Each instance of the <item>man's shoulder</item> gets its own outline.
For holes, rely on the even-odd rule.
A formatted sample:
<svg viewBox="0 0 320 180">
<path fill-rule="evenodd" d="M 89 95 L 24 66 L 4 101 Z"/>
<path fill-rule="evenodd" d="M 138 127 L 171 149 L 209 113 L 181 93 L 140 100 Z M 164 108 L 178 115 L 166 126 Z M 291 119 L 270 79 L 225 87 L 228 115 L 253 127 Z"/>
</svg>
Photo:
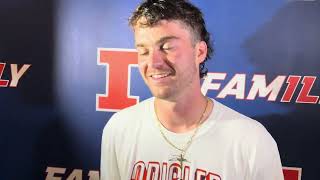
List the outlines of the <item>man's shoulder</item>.
<svg viewBox="0 0 320 180">
<path fill-rule="evenodd" d="M 149 98 L 149 99 L 144 100 L 134 105 L 121 110 L 115 113 L 112 118 L 114 117 L 114 116 L 118 118 L 121 117 L 128 117 L 126 116 L 134 117 L 142 114 L 146 114 L 146 112 L 150 110 L 150 106 L 151 106 L 153 102 L 153 98 Z"/>
<path fill-rule="evenodd" d="M 233 134 L 251 135 L 266 134 L 264 135 L 269 134 L 265 127 L 258 121 L 251 118 L 243 114 L 224 105 L 216 101 L 215 102 L 217 110 L 218 122 L 218 123 L 233 132 Z"/>
<path fill-rule="evenodd" d="M 108 121 L 106 126 L 108 127 L 109 126 L 114 128 L 119 127 L 131 127 L 140 123 L 138 122 L 141 121 L 143 117 L 146 117 L 150 111 L 150 106 L 152 105 L 153 99 L 154 98 L 149 98 L 134 105 L 121 110 L 112 115 L 112 116 Z"/>
<path fill-rule="evenodd" d="M 217 113 L 218 119 L 223 120 L 223 122 L 230 122 L 241 121 L 245 121 L 245 123 L 256 123 L 256 120 L 254 120 L 251 118 L 223 104 L 215 100 L 214 103 L 215 105 L 213 106 L 217 109 L 215 109 L 215 113 Z"/>
</svg>

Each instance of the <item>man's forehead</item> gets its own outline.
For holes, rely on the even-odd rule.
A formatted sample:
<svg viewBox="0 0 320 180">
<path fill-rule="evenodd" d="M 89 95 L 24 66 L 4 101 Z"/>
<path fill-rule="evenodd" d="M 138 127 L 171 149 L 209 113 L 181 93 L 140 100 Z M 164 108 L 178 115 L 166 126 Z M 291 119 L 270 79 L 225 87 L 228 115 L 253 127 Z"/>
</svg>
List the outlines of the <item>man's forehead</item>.
<svg viewBox="0 0 320 180">
<path fill-rule="evenodd" d="M 180 20 L 161 20 L 156 23 L 152 25 L 147 25 L 145 24 L 146 18 L 142 18 L 140 24 L 140 19 L 138 20 L 136 24 L 133 28 L 135 37 L 135 41 L 136 47 L 146 44 L 148 42 L 158 43 L 162 43 L 169 40 L 176 39 L 188 39 L 193 40 L 193 33 L 190 27 L 189 27 L 184 23 Z"/>
<path fill-rule="evenodd" d="M 181 20 L 171 19 L 168 20 L 166 19 L 159 20 L 154 22 L 150 22 L 147 18 L 143 16 L 144 17 L 140 17 L 137 21 L 134 27 L 133 28 L 134 31 L 139 28 L 150 28 L 160 26 L 167 25 L 169 23 L 173 23 L 178 24 L 183 28 L 189 27 Z"/>
<path fill-rule="evenodd" d="M 156 45 L 157 44 L 161 44 L 172 40 L 179 40 L 180 38 L 176 36 L 172 36 L 168 35 L 170 36 L 166 36 L 160 37 L 161 38 L 155 40 Z M 137 47 L 145 47 L 146 45 L 144 41 L 138 42 L 136 40 L 135 45 Z"/>
<path fill-rule="evenodd" d="M 140 17 L 137 21 L 135 26 L 143 26 L 143 25 L 147 26 L 149 23 L 149 22 L 145 16 L 141 16 L 143 17 Z"/>
</svg>

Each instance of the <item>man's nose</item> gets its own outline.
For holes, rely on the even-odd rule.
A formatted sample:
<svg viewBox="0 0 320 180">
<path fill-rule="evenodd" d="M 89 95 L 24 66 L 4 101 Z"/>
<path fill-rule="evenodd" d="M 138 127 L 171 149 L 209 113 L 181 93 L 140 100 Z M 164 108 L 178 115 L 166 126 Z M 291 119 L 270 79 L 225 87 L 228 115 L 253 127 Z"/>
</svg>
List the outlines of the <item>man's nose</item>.
<svg viewBox="0 0 320 180">
<path fill-rule="evenodd" d="M 163 54 L 160 50 L 154 50 L 150 53 L 149 66 L 153 68 L 158 68 L 162 66 L 163 66 L 164 62 L 164 58 L 165 58 Z"/>
</svg>

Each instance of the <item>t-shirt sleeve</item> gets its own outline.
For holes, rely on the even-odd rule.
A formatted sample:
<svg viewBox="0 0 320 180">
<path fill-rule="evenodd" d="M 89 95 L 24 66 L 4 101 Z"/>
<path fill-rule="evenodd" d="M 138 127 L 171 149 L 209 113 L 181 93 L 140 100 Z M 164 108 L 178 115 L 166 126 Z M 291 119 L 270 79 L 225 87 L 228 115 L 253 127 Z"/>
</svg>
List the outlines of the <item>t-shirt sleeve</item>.
<svg viewBox="0 0 320 180">
<path fill-rule="evenodd" d="M 101 148 L 101 163 L 100 170 L 101 176 L 100 180 L 120 180 L 120 176 L 118 166 L 116 153 L 115 146 L 116 136 L 112 121 L 112 117 L 105 127 L 103 131 L 102 137 Z"/>
<path fill-rule="evenodd" d="M 277 145 L 275 141 L 266 129 L 259 123 L 255 128 L 255 137 L 250 137 L 253 141 L 253 146 L 248 148 L 249 164 L 249 177 L 246 179 L 255 180 L 284 180 L 281 162 L 279 153 Z"/>
</svg>

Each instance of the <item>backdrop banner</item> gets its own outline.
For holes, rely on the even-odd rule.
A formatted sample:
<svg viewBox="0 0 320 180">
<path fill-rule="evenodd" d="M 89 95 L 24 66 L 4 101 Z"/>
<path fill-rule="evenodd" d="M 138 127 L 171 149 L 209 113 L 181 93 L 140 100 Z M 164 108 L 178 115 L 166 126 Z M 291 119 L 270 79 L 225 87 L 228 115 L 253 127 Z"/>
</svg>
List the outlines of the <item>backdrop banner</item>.
<svg viewBox="0 0 320 180">
<path fill-rule="evenodd" d="M 1 0 L 0 5 L 0 111 L 1 179 L 8 180 L 58 180 L 81 179 L 99 180 L 101 133 L 109 119 L 115 112 L 138 103 L 150 97 L 150 93 L 139 74 L 137 66 L 137 54 L 134 48 L 133 34 L 128 25 L 128 17 L 141 1 L 135 0 L 112 1 L 108 0 L 27 0 Z M 280 153 L 286 180 L 316 180 L 320 171 L 320 118 L 320 82 L 318 78 L 320 74 L 320 2 L 315 0 L 262 0 L 224 1 L 220 0 L 202 1 L 191 1 L 203 11 L 208 28 L 214 40 L 215 55 L 207 62 L 208 76 L 202 81 L 201 88 L 203 93 L 232 108 L 262 123 L 276 140 Z"/>
</svg>

